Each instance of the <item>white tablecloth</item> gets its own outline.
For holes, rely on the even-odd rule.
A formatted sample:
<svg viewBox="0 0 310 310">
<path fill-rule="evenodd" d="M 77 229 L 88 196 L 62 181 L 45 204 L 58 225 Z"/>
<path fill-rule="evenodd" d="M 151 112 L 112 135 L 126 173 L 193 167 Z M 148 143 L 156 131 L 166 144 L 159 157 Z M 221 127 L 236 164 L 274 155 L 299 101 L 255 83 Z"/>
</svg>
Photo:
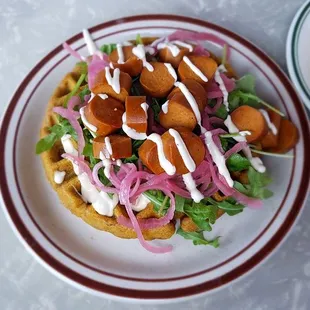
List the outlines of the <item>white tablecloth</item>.
<svg viewBox="0 0 310 310">
<path fill-rule="evenodd" d="M 85 27 L 89 27 L 101 22 L 129 15 L 151 13 L 169 13 L 201 18 L 221 25 L 247 38 L 263 49 L 285 69 L 285 41 L 289 26 L 295 13 L 304 1 L 300 0 L 166 0 L 115 0 L 109 1 L 89 0 L 85 1 L 65 0 L 46 1 L 42 0 L 0 0 L 0 80 L 1 98 L 0 111 L 1 115 L 14 90 L 34 64 L 50 50 Z M 4 310 L 15 309 L 48 310 L 113 309 L 118 310 L 129 309 L 202 309 L 257 310 L 292 309 L 303 310 L 310 309 L 310 226 L 310 199 L 301 218 L 279 250 L 253 272 L 230 286 L 217 292 L 189 302 L 164 306 L 139 306 L 113 302 L 81 292 L 58 279 L 36 262 L 17 240 L 4 217 L 0 211 L 0 309 Z"/>
</svg>

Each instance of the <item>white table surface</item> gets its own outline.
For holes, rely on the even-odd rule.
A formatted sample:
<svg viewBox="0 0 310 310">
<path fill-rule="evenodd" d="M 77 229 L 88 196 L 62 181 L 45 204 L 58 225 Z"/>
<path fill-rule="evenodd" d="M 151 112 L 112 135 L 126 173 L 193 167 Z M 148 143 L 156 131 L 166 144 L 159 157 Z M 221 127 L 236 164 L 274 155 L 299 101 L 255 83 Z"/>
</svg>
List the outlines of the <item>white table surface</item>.
<svg viewBox="0 0 310 310">
<path fill-rule="evenodd" d="M 32 67 L 36 63 L 51 49 L 82 29 L 109 20 L 129 15 L 153 13 L 162 13 L 179 14 L 203 19 L 219 24 L 244 36 L 263 49 L 285 69 L 285 42 L 288 29 L 294 15 L 304 0 L 157 0 L 89 0 L 85 1 L 65 0 L 0 0 L 0 89 L 1 98 L 0 111 L 1 115 L 14 90 Z M 111 301 L 90 295 L 74 288 L 63 282 L 51 274 L 35 261 L 15 237 L 1 211 L 0 214 L 0 310 L 14 309 L 51 310 L 110 309 L 114 310 L 129 309 L 220 309 L 239 310 L 288 309 L 305 310 L 310 309 L 310 236 L 310 199 L 299 221 L 279 250 L 253 272 L 235 283 L 217 292 L 189 302 L 162 306 L 153 306 L 131 305 Z"/>
</svg>

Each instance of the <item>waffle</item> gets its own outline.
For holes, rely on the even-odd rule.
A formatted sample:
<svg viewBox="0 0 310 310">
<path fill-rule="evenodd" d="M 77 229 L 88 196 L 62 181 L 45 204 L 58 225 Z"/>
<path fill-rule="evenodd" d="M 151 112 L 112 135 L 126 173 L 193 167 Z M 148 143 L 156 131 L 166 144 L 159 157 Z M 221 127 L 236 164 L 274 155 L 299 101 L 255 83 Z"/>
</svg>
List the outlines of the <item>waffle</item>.
<svg viewBox="0 0 310 310">
<path fill-rule="evenodd" d="M 137 238 L 136 234 L 134 230 L 123 226 L 117 223 L 117 217 L 121 215 L 128 217 L 124 206 L 119 204 L 114 210 L 114 215 L 111 217 L 101 215 L 96 212 L 92 205 L 84 202 L 80 194 L 81 186 L 77 176 L 75 174 L 71 162 L 61 157 L 64 152 L 61 142 L 57 141 L 49 151 L 42 153 L 41 157 L 46 176 L 53 188 L 57 193 L 63 205 L 75 215 L 94 228 L 108 232 L 118 237 L 126 239 Z M 80 67 L 76 65 L 73 70 L 65 76 L 55 90 L 50 99 L 40 132 L 40 139 L 49 134 L 48 128 L 57 123 L 56 115 L 52 111 L 53 107 L 62 106 L 66 97 L 73 89 L 80 76 Z M 146 240 L 161 239 L 168 239 L 175 233 L 175 222 L 173 221 L 166 225 L 155 229 L 143 230 L 143 235 Z M 145 209 L 135 214 L 138 219 L 159 217 L 153 210 L 152 203 Z M 61 171 L 65 171 L 66 173 L 63 183 L 59 185 L 54 182 L 54 173 L 56 170 Z"/>
</svg>

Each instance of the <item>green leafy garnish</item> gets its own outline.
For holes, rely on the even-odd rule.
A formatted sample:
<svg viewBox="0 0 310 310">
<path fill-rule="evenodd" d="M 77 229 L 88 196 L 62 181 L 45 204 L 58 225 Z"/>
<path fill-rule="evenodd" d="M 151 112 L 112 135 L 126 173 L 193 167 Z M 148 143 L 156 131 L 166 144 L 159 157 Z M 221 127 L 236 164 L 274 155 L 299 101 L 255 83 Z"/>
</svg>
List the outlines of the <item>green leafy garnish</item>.
<svg viewBox="0 0 310 310">
<path fill-rule="evenodd" d="M 184 213 L 184 207 L 186 202 L 186 198 L 182 197 L 178 195 L 175 195 L 175 201 L 176 207 L 176 211 Z"/>
<path fill-rule="evenodd" d="M 156 122 L 159 122 L 159 114 L 161 110 L 161 105 L 160 105 L 158 100 L 156 98 L 152 98 L 152 103 L 151 107 L 153 110 L 154 114 L 154 118 Z"/>
<path fill-rule="evenodd" d="M 66 107 L 68 102 L 77 92 L 84 81 L 86 77 L 86 76 L 85 72 L 83 75 L 82 73 L 79 79 L 74 87 L 74 89 L 66 96 L 63 106 Z"/>
<path fill-rule="evenodd" d="M 269 189 L 265 188 L 268 184 L 270 184 L 272 180 L 271 179 L 266 173 L 260 173 L 251 167 L 250 167 L 248 171 L 248 174 L 249 184 L 242 184 L 236 181 L 234 183 L 234 188 L 235 188 L 242 193 L 250 197 L 261 199 L 265 199 L 269 198 L 274 194 Z"/>
<path fill-rule="evenodd" d="M 222 119 L 226 119 L 228 115 L 228 111 L 226 109 L 225 105 L 221 105 L 217 110 L 215 114 L 215 116 L 216 116 Z"/>
<path fill-rule="evenodd" d="M 71 135 L 73 139 L 77 140 L 77 135 L 75 131 L 69 122 L 65 119 L 61 117 L 58 118 L 59 122 L 59 123 L 49 128 L 50 134 L 39 140 L 36 145 L 36 154 L 40 154 L 52 148 L 56 141 L 66 134 L 70 134 Z"/>
<path fill-rule="evenodd" d="M 80 69 L 81 73 L 82 74 L 87 74 L 88 72 L 88 67 L 87 62 L 83 61 L 79 62 L 76 64 Z"/>
<path fill-rule="evenodd" d="M 165 215 L 170 205 L 170 201 L 169 197 L 164 195 L 162 191 L 158 190 L 150 190 L 143 193 L 143 195 L 144 195 L 152 202 L 155 213 L 156 212 L 160 215 Z"/>
<path fill-rule="evenodd" d="M 243 92 L 254 94 L 256 94 L 255 91 L 255 78 L 254 76 L 250 74 L 247 74 L 235 81 L 236 85 L 236 89 L 240 90 Z"/>
<path fill-rule="evenodd" d="M 251 165 L 250 161 L 245 157 L 237 153 L 233 154 L 226 160 L 227 169 L 228 168 L 230 172 L 231 171 L 235 172 L 236 171 L 241 171 L 249 168 Z"/>
<path fill-rule="evenodd" d="M 100 50 L 104 53 L 108 55 L 109 55 L 113 52 L 112 51 L 116 49 L 116 44 L 104 44 L 104 45 L 100 47 Z"/>
<path fill-rule="evenodd" d="M 135 154 L 134 154 L 130 157 L 128 157 L 123 160 L 124 163 L 132 163 L 136 164 L 139 159 L 139 157 Z"/>
<path fill-rule="evenodd" d="M 136 39 L 136 45 L 141 44 L 143 45 L 143 42 L 141 37 L 140 34 L 137 34 Z"/>
<path fill-rule="evenodd" d="M 85 96 L 90 94 L 91 93 L 88 87 L 85 87 L 79 94 L 80 99 L 83 103 L 84 102 L 84 98 Z"/>
<path fill-rule="evenodd" d="M 219 238 L 221 237 L 216 237 L 215 239 L 211 240 L 206 240 L 204 237 L 202 232 L 184 232 L 180 227 L 177 231 L 177 235 L 178 234 L 184 238 L 190 240 L 192 240 L 194 245 L 209 245 L 215 247 L 213 248 L 218 248 L 219 246 Z"/>
</svg>

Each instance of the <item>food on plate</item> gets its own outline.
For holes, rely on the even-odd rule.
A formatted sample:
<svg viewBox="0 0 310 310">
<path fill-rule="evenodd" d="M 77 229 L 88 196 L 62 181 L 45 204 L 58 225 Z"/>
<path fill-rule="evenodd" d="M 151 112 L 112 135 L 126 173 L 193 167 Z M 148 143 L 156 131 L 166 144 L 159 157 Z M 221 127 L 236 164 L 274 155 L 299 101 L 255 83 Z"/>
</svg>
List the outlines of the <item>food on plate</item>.
<svg viewBox="0 0 310 310">
<path fill-rule="evenodd" d="M 208 233 L 220 218 L 237 215 L 247 209 L 262 207 L 262 200 L 272 196 L 272 192 L 265 187 L 271 183 L 264 164 L 264 156 L 292 157 L 291 153 L 284 155 L 298 143 L 298 129 L 279 110 L 263 100 L 255 93 L 255 78 L 248 74 L 238 78 L 230 61 L 230 49 L 222 39 L 208 33 L 177 31 L 165 37 L 157 38 L 142 38 L 138 35 L 136 40 L 106 44 L 99 49 L 86 29 L 83 33 L 90 55 L 82 56 L 65 43 L 63 47 L 80 60 L 69 74 L 68 73 L 56 88 L 49 102 L 35 153 L 40 154 L 47 177 L 63 204 L 74 214 L 96 229 L 103 230 L 125 239 L 137 238 L 144 248 L 153 253 L 164 253 L 172 251 L 172 245 L 157 246 L 145 240 L 168 239 L 176 233 L 180 236 L 193 241 L 193 245 L 204 245 L 219 246 L 219 237 L 208 239 Z M 203 44 L 207 42 L 219 47 L 223 54 L 222 59 L 210 53 Z"/>
</svg>

